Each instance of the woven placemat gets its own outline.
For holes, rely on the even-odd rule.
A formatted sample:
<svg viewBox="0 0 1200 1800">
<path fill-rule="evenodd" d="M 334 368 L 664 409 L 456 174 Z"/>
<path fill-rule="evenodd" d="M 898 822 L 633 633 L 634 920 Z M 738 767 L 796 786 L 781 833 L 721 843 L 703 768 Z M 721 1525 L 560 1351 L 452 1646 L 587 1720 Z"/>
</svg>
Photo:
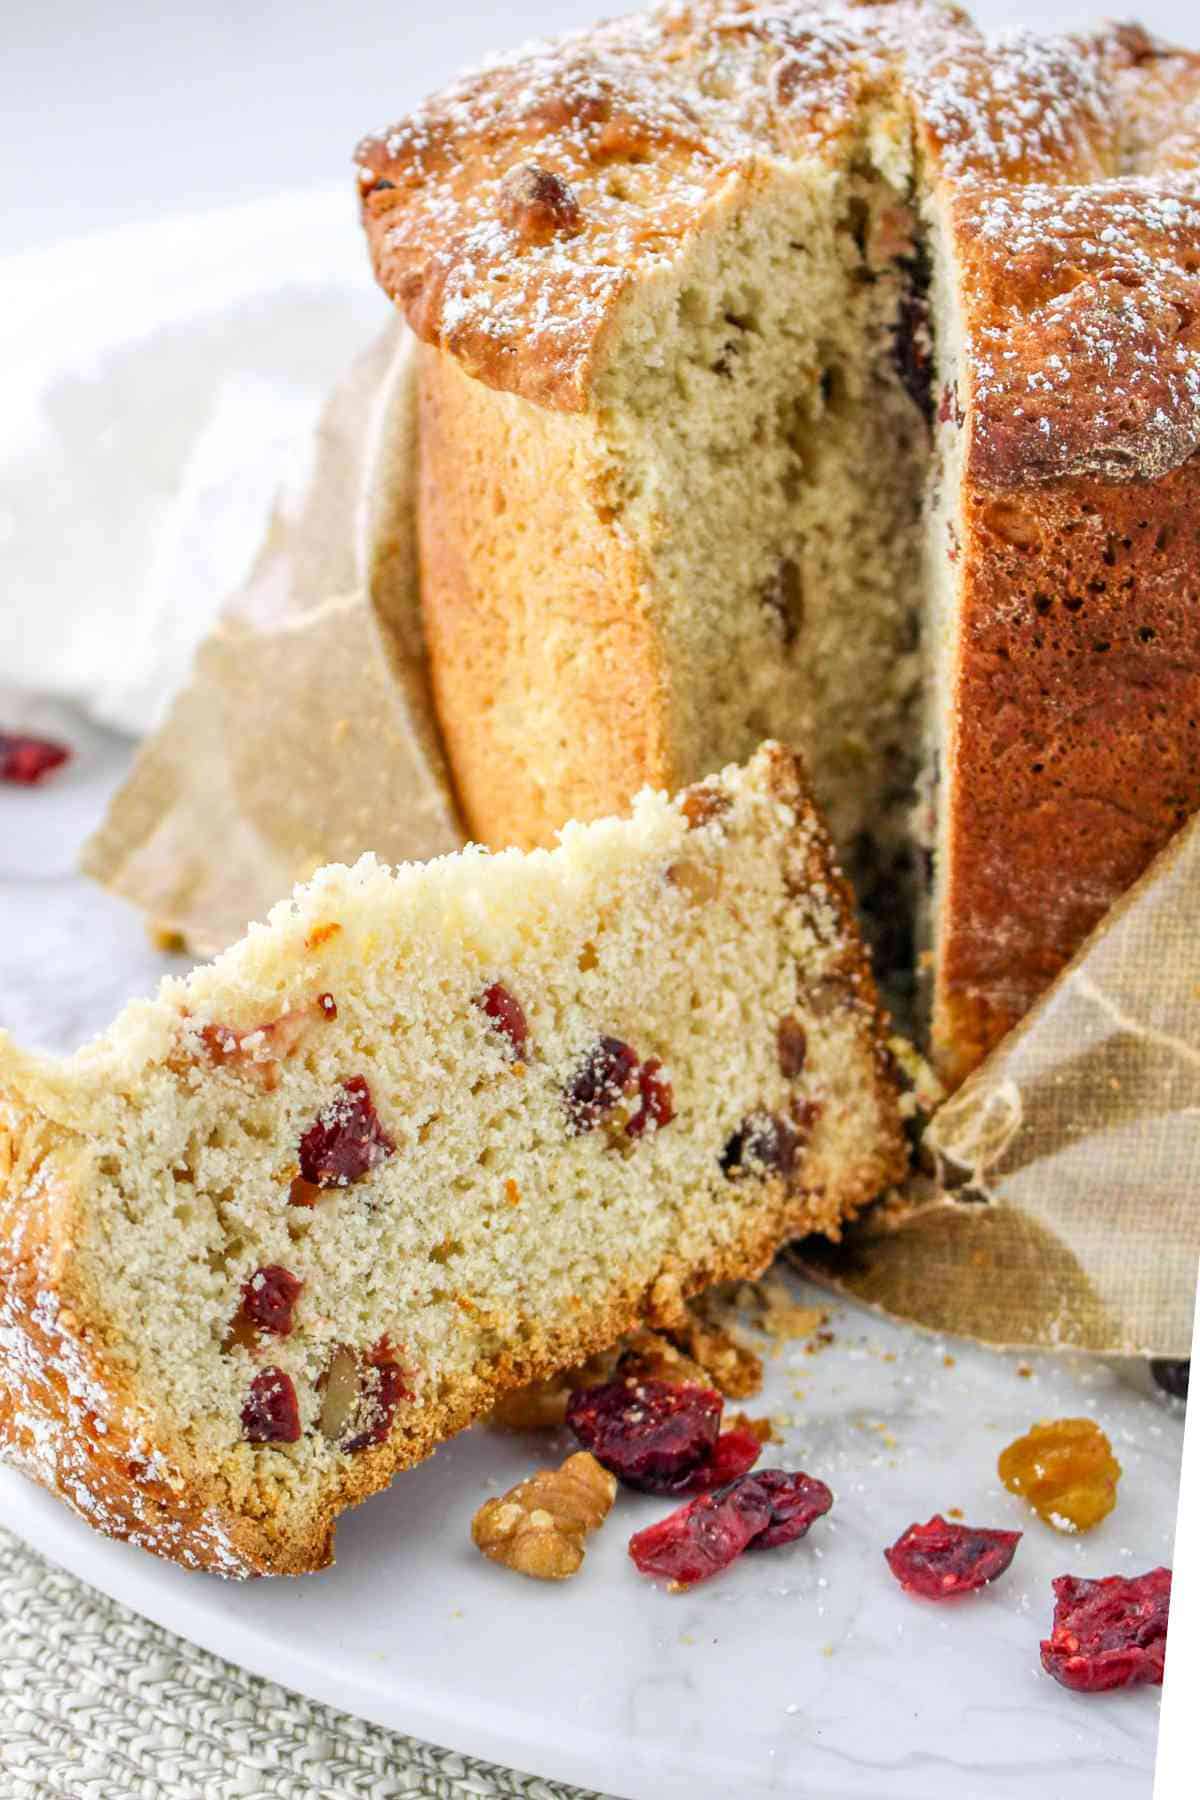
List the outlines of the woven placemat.
<svg viewBox="0 0 1200 1800">
<path fill-rule="evenodd" d="M 68 1576 L 0 1529 L 0 1795 L 9 1800 L 320 1800 L 589 1800 L 601 1796 L 508 1771 L 390 1732 L 300 1697 L 184 1642 Z"/>
</svg>

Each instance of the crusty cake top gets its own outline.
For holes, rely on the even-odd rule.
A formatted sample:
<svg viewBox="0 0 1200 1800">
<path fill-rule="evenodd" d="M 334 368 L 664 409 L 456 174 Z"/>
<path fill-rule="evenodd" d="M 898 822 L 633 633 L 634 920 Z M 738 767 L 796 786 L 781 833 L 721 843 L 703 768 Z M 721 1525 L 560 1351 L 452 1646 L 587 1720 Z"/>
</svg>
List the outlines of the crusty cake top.
<svg viewBox="0 0 1200 1800">
<path fill-rule="evenodd" d="M 605 328 L 625 288 L 673 259 L 708 211 L 771 162 L 852 154 L 871 114 L 917 144 L 951 218 L 961 264 L 969 354 L 966 406 L 976 477 L 1000 488 L 1079 473 L 1122 479 L 1155 476 L 1193 453 L 1200 431 L 1200 55 L 1170 48 L 1130 25 L 1050 38 L 1022 30 L 985 38 L 959 9 L 931 0 L 698 1 L 669 5 L 499 58 L 455 84 L 397 127 L 364 140 L 358 152 L 363 213 L 379 280 L 423 339 L 448 349 L 475 378 L 560 410 L 584 410 Z"/>
</svg>

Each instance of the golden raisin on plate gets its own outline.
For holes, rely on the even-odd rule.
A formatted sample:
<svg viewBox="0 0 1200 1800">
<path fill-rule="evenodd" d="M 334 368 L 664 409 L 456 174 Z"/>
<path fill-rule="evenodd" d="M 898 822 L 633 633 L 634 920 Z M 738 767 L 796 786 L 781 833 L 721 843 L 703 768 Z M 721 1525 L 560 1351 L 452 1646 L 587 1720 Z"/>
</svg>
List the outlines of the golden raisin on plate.
<svg viewBox="0 0 1200 1800">
<path fill-rule="evenodd" d="M 1101 1522 L 1115 1507 L 1117 1486 L 1122 1471 L 1106 1435 L 1094 1421 L 1082 1418 L 1039 1422 L 1002 1452 L 998 1461 L 999 1476 L 1009 1490 L 1024 1497 L 1042 1520 L 1062 1532 L 1087 1532 Z"/>
</svg>

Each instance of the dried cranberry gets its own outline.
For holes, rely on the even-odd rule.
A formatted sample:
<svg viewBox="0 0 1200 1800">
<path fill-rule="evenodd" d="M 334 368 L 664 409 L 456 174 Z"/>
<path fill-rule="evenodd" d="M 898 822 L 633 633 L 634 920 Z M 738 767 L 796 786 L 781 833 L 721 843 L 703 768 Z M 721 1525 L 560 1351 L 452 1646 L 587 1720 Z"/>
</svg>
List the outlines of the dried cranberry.
<svg viewBox="0 0 1200 1800">
<path fill-rule="evenodd" d="M 629 1555 L 643 1574 L 690 1585 L 716 1574 L 733 1563 L 770 1523 L 772 1509 L 770 1498 L 753 1477 L 747 1475 L 711 1493 L 701 1495 L 653 1525 L 633 1535 L 628 1545 Z"/>
<path fill-rule="evenodd" d="M 71 753 L 67 748 L 53 741 L 23 734 L 0 733 L 0 780 L 21 785 L 36 785 L 45 775 L 69 760 Z"/>
<path fill-rule="evenodd" d="M 319 1188 L 350 1185 L 391 1155 L 396 1147 L 381 1125 L 364 1078 L 356 1075 L 343 1083 L 340 1094 L 328 1104 L 301 1139 L 299 1150 L 301 1179 Z"/>
<path fill-rule="evenodd" d="M 1190 1362 L 1186 1360 L 1154 1359 L 1150 1365 L 1152 1376 L 1158 1386 L 1174 1397 L 1186 1401 L 1188 1397 Z"/>
<path fill-rule="evenodd" d="M 832 1508 L 834 1496 L 826 1484 L 803 1473 L 769 1469 L 756 1472 L 751 1479 L 767 1496 L 772 1507 L 769 1525 L 754 1539 L 753 1548 L 760 1549 L 775 1547 L 794 1541 L 805 1535 L 815 1521 Z"/>
<path fill-rule="evenodd" d="M 599 1039 L 583 1060 L 567 1087 L 565 1096 L 567 1109 L 573 1129 L 579 1133 L 593 1130 L 631 1088 L 639 1060 L 629 1045 L 606 1035 Z"/>
<path fill-rule="evenodd" d="M 762 1453 L 762 1441 L 752 1433 L 740 1428 L 731 1428 L 718 1436 L 713 1446 L 696 1462 L 674 1475 L 641 1476 L 625 1483 L 639 1491 L 667 1497 L 705 1493 L 726 1485 L 750 1471 Z"/>
<path fill-rule="evenodd" d="M 289 1335 L 293 1327 L 293 1308 L 303 1285 L 302 1281 L 281 1265 L 268 1265 L 257 1270 L 242 1287 L 242 1309 L 246 1318 L 259 1329 L 283 1336 Z"/>
<path fill-rule="evenodd" d="M 508 1040 L 514 1054 L 519 1057 L 524 1054 L 528 1037 L 528 1025 L 522 1006 L 512 993 L 502 984 L 497 981 L 477 996 L 475 1003 L 500 1033 Z"/>
<path fill-rule="evenodd" d="M 276 1367 L 270 1367 L 257 1374 L 251 1382 L 248 1396 L 242 1409 L 241 1420 L 245 1439 L 251 1443 L 296 1442 L 301 1432 L 297 1398 L 293 1382 L 287 1373 Z"/>
<path fill-rule="evenodd" d="M 729 1565 L 748 1548 L 772 1548 L 800 1538 L 832 1506 L 833 1496 L 826 1485 L 801 1473 L 771 1470 L 743 1474 L 711 1493 L 705 1494 L 630 1539 L 629 1552 L 641 1572 L 667 1578 L 686 1584 L 701 1580 Z M 730 1432 L 727 1437 L 752 1435 Z"/>
<path fill-rule="evenodd" d="M 338 1011 L 336 1001 L 331 993 L 326 992 L 318 995 L 317 1002 L 318 1008 L 326 1019 L 331 1021 L 337 1019 Z"/>
<path fill-rule="evenodd" d="M 703 1493 L 725 1486 L 750 1471 L 762 1453 L 762 1442 L 754 1433 L 740 1428 L 731 1428 L 718 1436 L 709 1456 L 689 1472 L 671 1483 L 656 1486 L 653 1491 L 661 1493 Z"/>
<path fill-rule="evenodd" d="M 906 1591 L 937 1600 L 980 1589 L 1009 1567 L 1022 1534 L 1018 1532 L 981 1528 L 951 1522 L 936 1514 L 925 1525 L 913 1524 L 884 1554 L 890 1568 Z"/>
<path fill-rule="evenodd" d="M 781 1116 L 759 1111 L 748 1115 L 726 1145 L 721 1157 L 721 1166 L 726 1175 L 732 1178 L 751 1172 L 776 1172 L 786 1177 L 794 1168 L 800 1138 L 793 1126 Z"/>
<path fill-rule="evenodd" d="M 654 1379 L 642 1381 L 617 1380 L 571 1393 L 565 1421 L 580 1443 L 627 1486 L 658 1492 L 658 1483 L 688 1474 L 709 1459 L 718 1436 L 723 1400 L 714 1390 L 693 1386 L 676 1386 Z"/>
<path fill-rule="evenodd" d="M 1056 1600 L 1051 1637 L 1040 1645 L 1043 1668 L 1061 1684 L 1079 1692 L 1100 1692 L 1142 1683 L 1161 1684 L 1163 1679 L 1172 1571 L 1161 1566 L 1135 1579 L 1117 1576 L 1096 1580 L 1065 1576 L 1052 1582 Z"/>
<path fill-rule="evenodd" d="M 642 1135 L 651 1123 L 657 1128 L 667 1125 L 674 1117 L 673 1091 L 670 1083 L 661 1077 L 662 1062 L 653 1057 L 643 1064 L 638 1074 L 638 1087 L 640 1098 L 639 1110 L 630 1118 L 626 1127 L 627 1134 L 636 1137 Z"/>
<path fill-rule="evenodd" d="M 899 260 L 906 277 L 906 288 L 899 307 L 893 333 L 892 357 L 902 384 L 930 427 L 934 421 L 936 406 L 933 390 L 933 342 L 928 294 L 931 280 L 931 267 L 928 252 L 923 244 L 917 244 L 912 256 Z"/>
</svg>

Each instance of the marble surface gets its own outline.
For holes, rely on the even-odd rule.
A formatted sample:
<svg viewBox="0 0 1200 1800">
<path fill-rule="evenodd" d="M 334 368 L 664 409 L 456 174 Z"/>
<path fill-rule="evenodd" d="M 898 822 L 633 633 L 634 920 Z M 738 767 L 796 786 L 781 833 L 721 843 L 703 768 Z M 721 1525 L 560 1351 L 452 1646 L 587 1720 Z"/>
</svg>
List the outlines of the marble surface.
<svg viewBox="0 0 1200 1800">
<path fill-rule="evenodd" d="M 838 1304 L 829 1321 L 835 1340 L 815 1354 L 789 1343 L 771 1360 L 761 1409 L 788 1422 L 771 1461 L 828 1479 L 836 1507 L 801 1544 L 743 1562 L 705 1587 L 677 1597 L 637 1576 L 624 1553 L 628 1534 L 666 1511 L 665 1502 L 625 1495 L 571 1585 L 541 1588 L 482 1561 L 469 1545 L 469 1519 L 481 1500 L 567 1448 L 564 1443 L 469 1432 L 342 1523 L 337 1567 L 315 1578 L 234 1586 L 182 1572 L 95 1537 L 63 1508 L 9 1471 L 0 1471 L 0 1521 L 115 1598 L 253 1670 L 365 1717 L 489 1759 L 635 1800 L 802 1795 L 817 1800 L 1150 1800 L 1158 1711 L 1157 1690 L 1090 1698 L 1064 1692 L 1039 1669 L 1037 1644 L 1049 1626 L 1053 1576 L 1137 1571 L 1171 1560 L 1183 1410 L 1150 1390 L 1143 1369 L 1072 1359 L 1009 1357 L 915 1333 Z M 127 762 L 127 746 L 72 719 L 31 709 L 19 721 L 59 727 L 81 752 L 57 782 L 31 793 L 0 788 L 0 1022 L 25 1042 L 67 1049 L 103 1025 L 124 997 L 149 988 L 164 966 L 132 914 L 72 873 L 77 846 Z M 1117 1511 L 1088 1539 L 1063 1539 L 1038 1523 L 995 1479 L 996 1452 L 1038 1417 L 1082 1414 L 1102 1421 L 1125 1469 Z M 955 1506 L 972 1522 L 1025 1529 L 1012 1570 L 983 1595 L 939 1607 L 907 1597 L 894 1583 L 879 1552 L 911 1522 Z M 4 724 L 16 722 L 22 704 L 0 696 Z"/>
</svg>

